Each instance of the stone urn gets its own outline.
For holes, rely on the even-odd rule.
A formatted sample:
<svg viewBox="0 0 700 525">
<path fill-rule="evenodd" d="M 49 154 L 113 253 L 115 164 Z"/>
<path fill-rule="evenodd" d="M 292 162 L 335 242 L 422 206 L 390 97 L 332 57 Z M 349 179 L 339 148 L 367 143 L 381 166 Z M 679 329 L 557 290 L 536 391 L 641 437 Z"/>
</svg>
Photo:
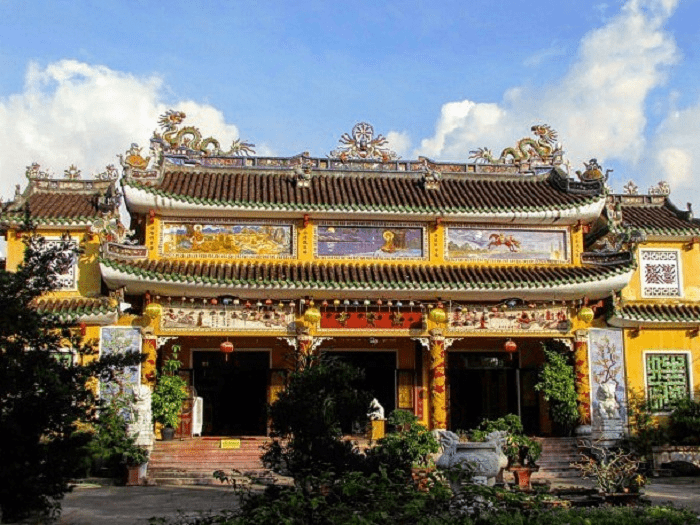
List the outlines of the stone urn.
<svg viewBox="0 0 700 525">
<path fill-rule="evenodd" d="M 439 431 L 439 439 L 443 450 L 441 455 L 436 462 L 436 466 L 441 469 L 450 469 L 463 465 L 472 471 L 474 482 L 493 486 L 498 476 L 507 465 L 508 461 L 502 450 L 502 443 L 505 438 L 505 432 L 495 432 L 488 435 L 486 442 L 460 442 L 458 434 L 448 431 Z"/>
</svg>

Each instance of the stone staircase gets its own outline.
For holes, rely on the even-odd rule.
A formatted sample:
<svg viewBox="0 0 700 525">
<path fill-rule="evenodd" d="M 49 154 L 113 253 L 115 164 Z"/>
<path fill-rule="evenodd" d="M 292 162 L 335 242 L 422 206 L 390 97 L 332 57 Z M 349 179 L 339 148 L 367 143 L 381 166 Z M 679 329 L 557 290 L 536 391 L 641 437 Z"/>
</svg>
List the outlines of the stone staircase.
<svg viewBox="0 0 700 525">
<path fill-rule="evenodd" d="M 172 441 L 156 441 L 149 460 L 147 476 L 147 483 L 154 485 L 214 485 L 221 486 L 221 482 L 213 477 L 214 471 L 221 470 L 230 478 L 234 470 L 242 474 L 233 476 L 240 481 L 248 481 L 247 475 L 258 481 L 268 480 L 273 475 L 264 468 L 261 461 L 262 447 L 269 439 L 265 437 L 244 437 L 238 438 L 202 437 L 198 438 L 177 439 Z M 240 448 L 222 448 L 222 440 L 240 439 Z"/>
<path fill-rule="evenodd" d="M 537 463 L 540 467 L 539 471 L 533 474 L 532 478 L 534 481 L 538 480 L 542 480 L 566 478 L 571 478 L 573 482 L 576 478 L 580 478 L 579 471 L 570 465 L 573 462 L 580 460 L 580 455 L 578 449 L 577 438 L 539 438 L 537 439 L 542 445 L 542 454 Z"/>
</svg>

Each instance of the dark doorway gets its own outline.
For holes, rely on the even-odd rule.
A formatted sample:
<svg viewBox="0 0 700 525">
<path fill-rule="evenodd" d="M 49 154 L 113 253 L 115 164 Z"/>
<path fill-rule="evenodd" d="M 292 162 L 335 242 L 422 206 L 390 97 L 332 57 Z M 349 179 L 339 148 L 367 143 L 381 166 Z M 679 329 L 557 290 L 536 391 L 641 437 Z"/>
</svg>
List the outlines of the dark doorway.
<svg viewBox="0 0 700 525">
<path fill-rule="evenodd" d="M 204 410 L 203 434 L 220 436 L 251 435 L 265 435 L 267 431 L 267 385 L 269 370 L 269 352 L 234 352 L 225 359 L 225 355 L 215 351 L 193 351 L 194 381 L 197 395 L 203 398 Z"/>
<path fill-rule="evenodd" d="M 467 430 L 475 428 L 483 419 L 495 419 L 511 413 L 518 414 L 518 373 L 516 368 L 517 358 L 511 360 L 502 353 L 455 353 L 449 354 L 448 371 L 450 394 L 450 426 L 452 430 Z"/>
<path fill-rule="evenodd" d="M 335 356 L 356 367 L 365 370 L 365 379 L 362 387 L 371 393 L 377 399 L 384 409 L 386 417 L 395 409 L 396 387 L 396 352 L 367 352 L 363 351 L 351 352 L 340 352 L 332 351 L 329 355 Z"/>
</svg>

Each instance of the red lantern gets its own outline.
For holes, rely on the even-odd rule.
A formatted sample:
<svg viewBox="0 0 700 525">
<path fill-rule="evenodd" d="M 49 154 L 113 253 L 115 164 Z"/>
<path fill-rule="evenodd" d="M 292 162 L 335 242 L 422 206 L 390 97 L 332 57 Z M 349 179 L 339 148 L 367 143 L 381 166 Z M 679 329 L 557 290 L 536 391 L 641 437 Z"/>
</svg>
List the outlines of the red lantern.
<svg viewBox="0 0 700 525">
<path fill-rule="evenodd" d="M 504 349 L 507 353 L 511 354 L 516 352 L 517 350 L 517 346 L 515 342 L 510 339 L 506 341 L 504 345 Z"/>
<path fill-rule="evenodd" d="M 234 347 L 233 343 L 227 340 L 227 341 L 222 342 L 220 345 L 220 349 L 221 353 L 228 354 L 232 353 L 234 351 Z"/>
<path fill-rule="evenodd" d="M 79 325 L 81 337 L 86 335 L 87 328 L 87 324 L 85 322 L 81 322 Z"/>
</svg>

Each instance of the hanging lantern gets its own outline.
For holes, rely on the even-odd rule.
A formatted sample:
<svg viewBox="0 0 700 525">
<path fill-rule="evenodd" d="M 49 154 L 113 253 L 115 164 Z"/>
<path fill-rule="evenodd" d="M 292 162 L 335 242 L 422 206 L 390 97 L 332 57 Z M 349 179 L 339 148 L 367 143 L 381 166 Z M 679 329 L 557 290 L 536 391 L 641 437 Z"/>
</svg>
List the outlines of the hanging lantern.
<svg viewBox="0 0 700 525">
<path fill-rule="evenodd" d="M 505 343 L 504 345 L 504 349 L 507 353 L 512 354 L 516 352 L 517 352 L 517 345 L 512 339 L 508 339 Z"/>
<path fill-rule="evenodd" d="M 325 308 L 327 308 L 329 304 L 328 300 L 323 300 L 322 305 Z"/>
<path fill-rule="evenodd" d="M 80 332 L 81 336 L 85 336 L 87 331 L 87 325 L 85 322 L 81 322 L 79 325 Z"/>
<path fill-rule="evenodd" d="M 160 316 L 162 312 L 162 307 L 159 303 L 151 302 L 146 307 L 144 312 L 149 318 L 154 319 Z"/>
<path fill-rule="evenodd" d="M 227 340 L 220 344 L 220 352 L 224 354 L 229 354 L 233 352 L 234 351 L 234 347 L 233 343 Z"/>
<path fill-rule="evenodd" d="M 216 298 L 212 298 L 211 301 L 211 305 L 215 305 L 214 306 L 218 304 L 218 300 Z"/>
<path fill-rule="evenodd" d="M 341 303 L 342 302 L 338 299 L 334 299 L 333 302 L 334 306 L 338 307 Z"/>
<path fill-rule="evenodd" d="M 587 306 L 583 306 L 578 312 L 578 318 L 582 321 L 586 323 L 590 323 L 594 318 L 594 314 L 593 309 Z"/>
<path fill-rule="evenodd" d="M 316 325 L 321 319 L 321 314 L 319 310 L 314 307 L 310 307 L 306 309 L 304 314 L 304 318 L 309 324 Z"/>
<path fill-rule="evenodd" d="M 447 315 L 444 309 L 440 308 L 435 308 L 429 311 L 429 319 L 434 322 L 438 324 L 443 323 L 447 320 Z"/>
<path fill-rule="evenodd" d="M 267 306 L 271 306 L 273 305 L 273 301 L 269 298 L 265 300 L 265 305 Z"/>
</svg>

